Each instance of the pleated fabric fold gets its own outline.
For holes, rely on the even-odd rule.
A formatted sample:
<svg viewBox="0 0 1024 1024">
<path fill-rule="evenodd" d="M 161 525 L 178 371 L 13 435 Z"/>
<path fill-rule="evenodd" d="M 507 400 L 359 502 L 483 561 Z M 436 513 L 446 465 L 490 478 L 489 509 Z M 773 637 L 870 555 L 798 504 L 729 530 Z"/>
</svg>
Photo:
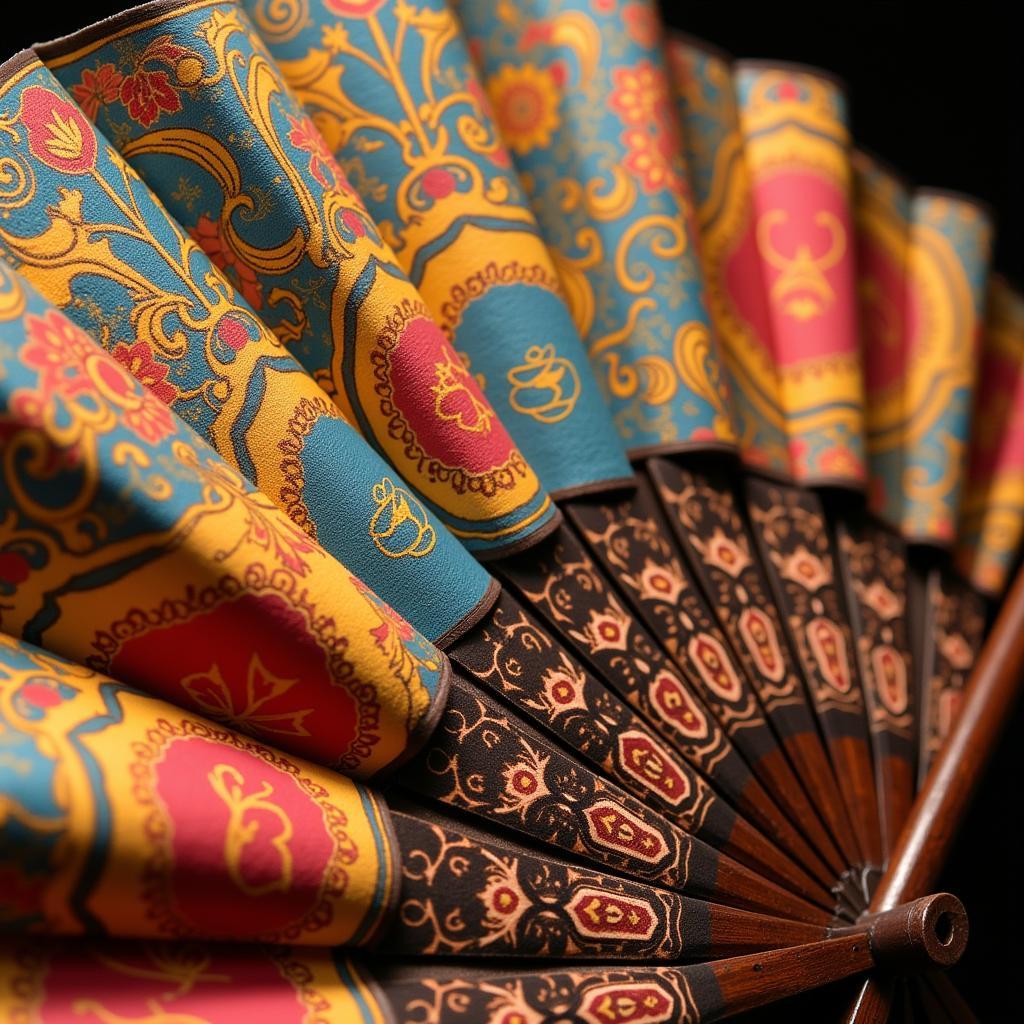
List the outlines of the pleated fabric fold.
<svg viewBox="0 0 1024 1024">
<path fill-rule="evenodd" d="M 356 188 L 449 341 L 462 357 L 552 496 L 558 498 L 629 482 L 631 473 L 566 302 L 556 266 L 545 245 L 498 130 L 458 22 L 444 0 L 428 0 L 413 9 L 393 0 L 366 5 L 249 2 L 245 6 L 276 62 Z"/>
<path fill-rule="evenodd" d="M 363 778 L 402 761 L 429 732 L 444 706 L 450 670 L 445 656 L 217 455 L 112 356 L 9 271 L 0 267 L 0 333 L 4 341 L 0 395 L 4 441 L 0 499 L 3 515 L 0 536 L 0 629 L 93 669 L 230 724 L 290 751 Z"/>
<path fill-rule="evenodd" d="M 534 0 L 516 5 L 462 0 L 454 4 L 478 60 L 497 123 L 512 154 L 544 236 L 553 253 L 577 325 L 623 441 L 631 455 L 690 450 L 733 451 L 736 439 L 717 347 L 704 301 L 693 205 L 690 200 L 678 128 L 661 42 L 661 30 L 653 0 L 614 6 L 583 0 Z"/>
<path fill-rule="evenodd" d="M 121 79 L 121 88 L 90 102 L 90 112 L 120 152 L 209 256 L 226 264 L 250 303 L 353 423 L 471 549 L 484 556 L 523 547 L 555 526 L 558 514 L 535 473 L 424 304 L 312 122 L 288 88 L 240 7 L 231 3 L 168 4 L 159 0 L 37 50 L 72 94 L 86 95 L 90 75 Z M 155 100 L 139 107 L 131 84 L 137 82 Z"/>
<path fill-rule="evenodd" d="M 993 274 L 989 284 L 977 390 L 970 429 L 970 445 L 957 536 L 957 565 L 974 587 L 992 599 L 1003 596 L 1024 537 L 1024 296 L 1004 278 Z"/>
<path fill-rule="evenodd" d="M 335 772 L 283 752 L 0 633 L 0 717 L 6 757 L 0 772 L 4 797 L 4 861 L 0 916 L 4 929 L 55 934 L 99 933 L 128 937 L 283 942 L 325 946 L 360 946 L 377 938 L 397 904 L 400 860 L 387 806 L 374 792 Z"/>
<path fill-rule="evenodd" d="M 291 353 L 288 344 L 270 331 L 244 300 L 245 284 L 227 263 L 223 275 L 98 133 L 52 75 L 28 53 L 7 64 L 0 92 L 0 108 L 10 127 L 3 140 L 14 184 L 3 201 L 5 217 L 0 228 L 0 251 L 38 290 L 108 350 L 118 362 L 210 443 L 217 453 L 268 496 L 303 531 L 341 559 L 434 640 L 457 634 L 482 615 L 497 592 L 487 573 L 449 533 L 396 470 L 373 451 Z M 438 586 L 446 588 L 448 601 L 433 600 Z"/>
</svg>

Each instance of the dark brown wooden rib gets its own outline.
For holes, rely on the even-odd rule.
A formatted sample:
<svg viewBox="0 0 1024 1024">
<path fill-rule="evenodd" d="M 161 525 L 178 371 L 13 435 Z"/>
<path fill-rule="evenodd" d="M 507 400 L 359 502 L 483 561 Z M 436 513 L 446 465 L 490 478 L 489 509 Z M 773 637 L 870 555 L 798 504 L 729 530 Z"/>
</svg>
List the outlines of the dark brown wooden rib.
<svg viewBox="0 0 1024 1024">
<path fill-rule="evenodd" d="M 445 714 L 424 749 L 395 777 L 399 784 L 431 800 L 532 841 L 634 879 L 757 912 L 815 923 L 826 923 L 830 915 L 820 907 L 763 878 L 685 832 L 587 767 L 526 724 L 513 711 L 461 677 L 456 669 Z"/>
<path fill-rule="evenodd" d="M 836 552 L 856 643 L 875 761 L 875 776 L 883 844 L 886 857 L 891 854 L 912 805 L 915 787 L 917 720 L 914 678 L 906 616 L 907 606 L 907 553 L 902 540 L 893 532 L 862 513 L 846 511 L 833 517 L 837 541 Z"/>
<path fill-rule="evenodd" d="M 944 866 L 955 837 L 1024 680 L 1024 571 L 1018 571 L 968 683 L 962 710 L 947 741 L 935 759 L 872 902 L 872 909 L 883 910 L 932 884 Z M 857 1000 L 847 1013 L 846 1024 L 885 1024 L 888 1011 L 878 987 L 885 982 L 873 976 L 865 981 Z"/>
<path fill-rule="evenodd" d="M 465 668 L 472 681 L 506 700 L 525 718 L 563 742 L 580 759 L 686 831 L 823 907 L 830 907 L 833 901 L 827 891 L 714 792 L 706 779 L 678 754 L 602 682 L 560 640 L 557 634 L 530 612 L 505 588 L 486 618 L 448 650 L 451 660 Z"/>
<path fill-rule="evenodd" d="M 749 766 L 733 747 L 721 727 L 635 615 L 630 612 L 573 531 L 564 525 L 556 535 L 532 550 L 530 559 L 508 561 L 495 567 L 514 592 L 546 621 L 568 645 L 674 748 L 716 788 L 741 814 L 790 853 L 799 856 L 789 843 L 793 828 L 752 774 Z M 598 628 L 618 624 L 621 634 L 611 639 L 595 637 Z M 836 853 L 836 867 L 829 866 L 837 876 L 843 868 Z"/>
<path fill-rule="evenodd" d="M 734 650 L 755 682 L 762 704 L 799 779 L 829 829 L 815 831 L 812 823 L 800 822 L 805 834 L 837 874 L 860 861 L 860 852 L 843 801 L 805 693 L 804 684 L 794 664 L 768 584 L 735 501 L 730 480 L 720 472 L 695 472 L 667 459 L 653 459 L 647 464 L 668 519 Z"/>
<path fill-rule="evenodd" d="M 402 879 L 398 913 L 381 952 L 397 955 L 605 960 L 662 961 L 721 957 L 821 940 L 828 936 L 825 926 L 789 921 L 708 903 L 559 858 L 549 857 L 495 834 L 485 835 L 449 818 L 407 805 L 405 810 L 391 810 L 402 853 Z"/>
<path fill-rule="evenodd" d="M 927 570 L 923 590 L 922 654 L 918 686 L 921 695 L 919 724 L 918 783 L 922 784 L 935 757 L 943 745 L 960 713 L 967 682 L 983 642 L 986 617 L 985 599 L 958 576 L 942 559 Z"/>
<path fill-rule="evenodd" d="M 873 764 L 863 693 L 851 631 L 842 597 L 824 506 L 816 494 L 804 488 L 773 483 L 751 476 L 744 481 L 748 518 L 775 601 L 806 683 L 861 856 L 860 863 L 882 869 L 883 855 Z"/>
<path fill-rule="evenodd" d="M 598 562 L 675 662 L 677 667 L 715 716 L 735 746 L 745 757 L 757 778 L 791 820 L 822 832 L 822 823 L 792 771 L 766 718 L 756 691 L 741 663 L 736 659 L 698 583 L 685 562 L 646 476 L 640 473 L 636 491 L 610 502 L 595 498 L 565 504 L 564 512 Z M 833 885 L 834 874 L 803 840 L 790 835 L 785 844 L 823 884 Z"/>
<path fill-rule="evenodd" d="M 446 966 L 426 977 L 420 972 L 389 969 L 386 964 L 375 964 L 375 974 L 399 1021 L 407 1020 L 413 1007 L 430 1007 L 432 1024 L 474 1024 L 489 1017 L 489 1010 L 513 1001 L 517 1010 L 534 1024 L 617 1019 L 608 1011 L 640 1005 L 649 1011 L 646 1020 L 708 1023 L 816 989 L 886 962 L 892 955 L 901 960 L 921 941 L 905 923 L 920 909 L 912 905 L 895 909 L 887 917 L 890 934 L 906 933 L 906 940 L 895 945 L 876 941 L 880 921 L 863 925 L 853 933 L 824 941 L 684 967 L 582 969 L 479 976 Z"/>
</svg>

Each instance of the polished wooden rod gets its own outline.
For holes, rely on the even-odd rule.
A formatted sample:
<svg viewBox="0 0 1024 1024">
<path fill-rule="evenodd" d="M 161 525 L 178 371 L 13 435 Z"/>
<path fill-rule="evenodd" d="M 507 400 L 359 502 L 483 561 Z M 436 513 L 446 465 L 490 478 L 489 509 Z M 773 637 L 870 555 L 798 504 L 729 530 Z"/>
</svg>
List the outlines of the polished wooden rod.
<svg viewBox="0 0 1024 1024">
<path fill-rule="evenodd" d="M 929 773 L 872 902 L 872 911 L 888 909 L 927 890 L 940 874 L 969 805 L 1020 690 L 1024 672 L 1024 568 L 1016 576 L 974 670 L 959 717 Z M 885 998 L 886 982 L 872 977 L 866 979 L 845 1018 L 845 1024 L 886 1024 L 891 1003 Z"/>
<path fill-rule="evenodd" d="M 1018 572 L 972 675 L 960 715 L 928 775 L 870 907 L 874 911 L 886 910 L 930 890 L 946 862 L 948 854 L 1024 679 L 1024 570 Z"/>
</svg>

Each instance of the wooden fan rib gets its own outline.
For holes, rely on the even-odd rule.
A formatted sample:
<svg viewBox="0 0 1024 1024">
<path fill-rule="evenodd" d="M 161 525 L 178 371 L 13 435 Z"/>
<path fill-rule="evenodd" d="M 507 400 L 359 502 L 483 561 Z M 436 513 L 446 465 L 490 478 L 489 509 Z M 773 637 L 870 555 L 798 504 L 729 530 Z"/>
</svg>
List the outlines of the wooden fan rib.
<svg viewBox="0 0 1024 1024">
<path fill-rule="evenodd" d="M 797 655 L 860 851 L 862 865 L 880 869 L 884 862 L 872 756 L 868 736 L 863 689 L 854 652 L 852 633 L 838 589 L 836 563 L 823 507 L 814 492 L 803 488 L 771 483 L 749 475 L 746 481 L 747 512 L 785 629 Z"/>
<path fill-rule="evenodd" d="M 834 848 L 829 864 L 840 873 L 859 862 L 859 852 L 835 778 L 806 700 L 802 682 L 789 655 L 768 585 L 735 505 L 731 483 L 721 476 L 692 472 L 669 460 L 655 459 L 648 464 L 672 528 L 699 578 L 736 654 L 741 658 L 759 691 L 764 706 L 799 779 L 842 852 L 841 858 Z M 815 847 L 821 849 L 822 838 L 816 835 Z"/>
<path fill-rule="evenodd" d="M 734 902 L 737 906 L 813 922 L 827 922 L 828 913 L 713 850 L 588 769 L 456 674 L 447 709 L 434 735 L 398 777 L 403 784 L 423 796 L 609 868 L 694 895 Z"/>
<path fill-rule="evenodd" d="M 855 636 L 874 750 L 879 812 L 886 858 L 890 854 L 913 804 L 916 749 L 917 698 L 914 691 L 907 623 L 907 558 L 905 546 L 895 533 L 862 514 L 833 518 L 837 539 L 837 560 L 846 590 L 846 600 Z"/>
<path fill-rule="evenodd" d="M 701 774 L 675 755 L 659 736 L 575 657 L 505 589 L 486 620 L 449 650 L 450 657 L 465 668 L 473 680 L 514 706 L 519 713 L 559 739 L 576 756 L 693 835 L 818 904 L 831 907 L 828 890 L 817 883 L 718 796 Z"/>
<path fill-rule="evenodd" d="M 928 908 L 955 898 L 942 894 L 894 909 L 889 914 L 827 941 L 687 967 L 578 969 L 540 973 L 519 972 L 484 979 L 461 979 L 455 970 L 445 969 L 426 979 L 398 970 L 378 978 L 400 1021 L 415 1006 L 432 1005 L 434 1024 L 464 1024 L 485 1018 L 488 1009 L 507 1003 L 536 1024 L 553 1024 L 568 1019 L 585 1021 L 607 1019 L 612 1009 L 643 1006 L 648 1012 L 647 1020 L 680 1024 L 706 1024 L 827 985 L 913 953 L 927 961 L 934 950 L 935 936 L 917 931 L 910 922 L 927 916 Z"/>
<path fill-rule="evenodd" d="M 636 491 L 611 503 L 597 499 L 567 504 L 564 510 L 607 574 L 665 648 L 693 690 L 699 694 L 771 797 L 798 826 L 803 821 L 811 822 L 811 829 L 821 831 L 821 824 L 787 762 L 743 667 L 736 662 L 701 590 L 676 546 L 644 473 L 639 474 Z M 835 877 L 801 836 L 787 826 L 782 842 L 830 888 Z M 662 571 L 666 593 L 660 593 L 651 583 L 652 570 Z"/>
<path fill-rule="evenodd" d="M 678 961 L 720 957 L 820 940 L 827 936 L 826 927 L 761 915 L 702 901 L 614 875 L 598 873 L 576 862 L 543 856 L 503 837 L 480 838 L 441 816 L 412 809 L 392 812 L 403 854 L 403 875 L 398 917 L 387 938 L 387 956 L 423 955 L 504 958 L 589 959 Z"/>
<path fill-rule="evenodd" d="M 668 663 L 655 641 L 623 605 L 569 528 L 563 525 L 554 537 L 534 551 L 534 558 L 498 566 L 499 574 L 560 633 L 581 658 L 591 663 L 605 680 L 696 768 L 712 780 L 717 790 L 756 826 L 792 852 L 801 845 L 791 842 L 792 830 L 770 796 L 751 775 L 749 766 L 734 750 L 717 723 Z M 605 624 L 620 631 L 610 640 L 595 635 Z M 813 869 L 813 859 L 803 866 Z M 834 874 L 842 872 L 840 866 L 833 868 Z"/>
<path fill-rule="evenodd" d="M 1019 693 L 1024 672 L 1024 572 L 1019 570 L 998 614 L 969 681 L 961 714 L 930 770 L 872 902 L 872 909 L 891 907 L 909 894 L 927 887 L 940 873 L 971 799 L 981 779 L 991 753 Z M 868 978 L 846 1018 L 848 1024 L 885 1024 L 888 1009 L 880 999 L 881 979 Z"/>
</svg>

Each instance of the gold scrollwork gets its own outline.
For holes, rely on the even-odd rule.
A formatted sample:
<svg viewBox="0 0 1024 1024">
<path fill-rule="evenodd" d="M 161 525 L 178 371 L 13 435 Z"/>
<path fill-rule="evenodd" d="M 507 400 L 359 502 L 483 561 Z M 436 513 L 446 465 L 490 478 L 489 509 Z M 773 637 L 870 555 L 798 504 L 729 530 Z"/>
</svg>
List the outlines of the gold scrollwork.
<svg viewBox="0 0 1024 1024">
<path fill-rule="evenodd" d="M 404 488 L 398 486 L 387 476 L 372 487 L 372 496 L 376 509 L 369 523 L 369 534 L 375 545 L 385 556 L 392 558 L 410 557 L 419 558 L 431 553 L 436 544 L 436 532 L 420 502 Z"/>
<path fill-rule="evenodd" d="M 780 271 L 780 275 L 771 288 L 771 298 L 780 304 L 783 310 L 801 322 L 808 321 L 822 315 L 835 299 L 835 293 L 825 276 L 826 272 L 839 263 L 846 251 L 846 233 L 838 217 L 830 211 L 818 210 L 813 221 L 828 232 L 830 240 L 825 254 L 814 256 L 808 243 L 801 242 L 792 256 L 785 255 L 776 248 L 771 237 L 773 228 L 788 221 L 788 212 L 779 208 L 766 212 L 760 219 L 757 226 L 757 242 L 760 253 L 769 265 Z"/>
<path fill-rule="evenodd" d="M 509 403 L 515 411 L 544 423 L 555 423 L 566 419 L 574 409 L 579 397 L 581 388 L 578 372 L 571 361 L 557 355 L 553 344 L 530 346 L 525 353 L 524 362 L 508 371 L 507 378 L 510 385 Z"/>
<path fill-rule="evenodd" d="M 284 811 L 268 799 L 274 792 L 273 785 L 265 780 L 256 792 L 245 794 L 245 779 L 241 772 L 233 766 L 221 763 L 216 765 L 208 774 L 207 778 L 214 791 L 227 807 L 229 815 L 224 842 L 224 856 L 229 875 L 238 888 L 248 895 L 259 896 L 275 891 L 286 892 L 291 888 L 293 874 L 293 856 L 289 846 L 294 830 L 292 823 Z M 259 820 L 245 820 L 245 815 L 257 812 L 268 815 L 280 823 L 280 830 L 269 842 L 280 858 L 278 876 L 255 884 L 245 876 L 241 862 L 245 847 L 252 843 L 262 827 Z"/>
</svg>

